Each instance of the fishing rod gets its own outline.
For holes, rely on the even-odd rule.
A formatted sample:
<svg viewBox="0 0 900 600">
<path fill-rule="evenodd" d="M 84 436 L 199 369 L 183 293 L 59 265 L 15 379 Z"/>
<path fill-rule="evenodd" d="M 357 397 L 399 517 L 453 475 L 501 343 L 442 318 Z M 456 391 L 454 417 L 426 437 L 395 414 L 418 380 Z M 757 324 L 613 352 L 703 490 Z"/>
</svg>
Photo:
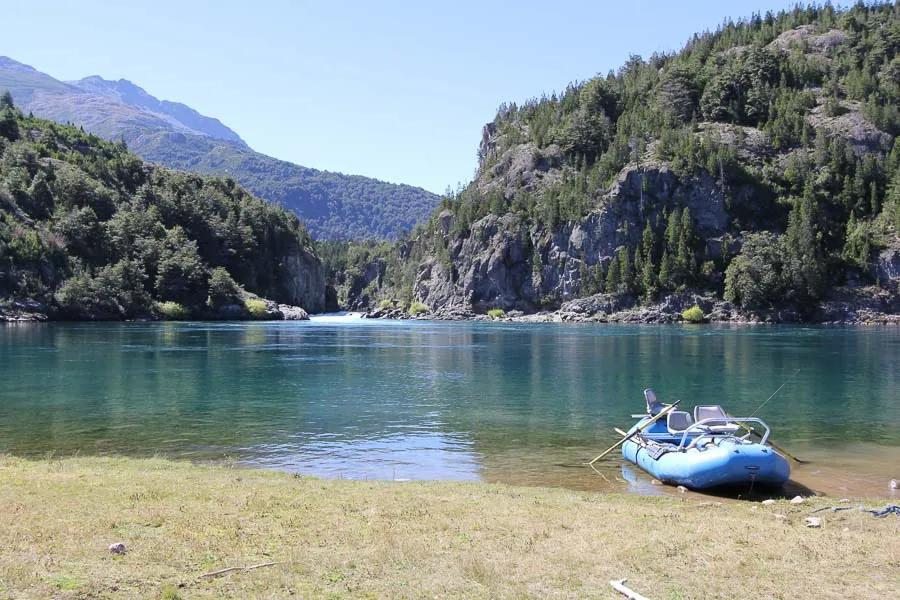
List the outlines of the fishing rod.
<svg viewBox="0 0 900 600">
<path fill-rule="evenodd" d="M 761 404 L 753 411 L 750 416 L 752 418 L 772 399 L 801 371 L 798 367 L 794 372 L 788 379 L 784 381 L 780 387 L 774 392 Z"/>
<path fill-rule="evenodd" d="M 752 418 L 790 382 L 800 371 L 799 367 L 788 379 L 784 381 L 780 387 L 774 392 L 761 404 L 753 412 L 750 416 Z M 769 445 L 789 458 L 800 464 L 805 464 L 809 462 L 801 459 L 776 444 L 770 440 L 768 440 Z M 753 434 L 759 435 L 753 428 L 741 423 L 738 424 L 747 431 Z"/>
</svg>

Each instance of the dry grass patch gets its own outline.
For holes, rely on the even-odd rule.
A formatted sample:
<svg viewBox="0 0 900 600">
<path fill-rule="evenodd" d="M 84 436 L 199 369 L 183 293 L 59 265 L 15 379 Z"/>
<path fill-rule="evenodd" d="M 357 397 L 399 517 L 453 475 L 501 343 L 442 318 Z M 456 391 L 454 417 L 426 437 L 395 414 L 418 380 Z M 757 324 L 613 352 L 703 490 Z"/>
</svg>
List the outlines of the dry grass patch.
<svg viewBox="0 0 900 600">
<path fill-rule="evenodd" d="M 810 511 L 833 501 L 819 498 L 795 507 L 782 500 L 772 506 L 670 497 L 653 498 L 483 484 L 325 481 L 269 472 L 198 466 L 169 461 L 91 458 L 36 462 L 0 456 L 0 595 L 18 598 L 143 597 L 155 598 L 298 597 L 614 597 L 607 580 L 626 577 L 634 588 L 653 598 L 808 597 L 813 589 L 818 598 L 888 597 L 900 587 L 900 518 L 878 519 L 857 511 L 822 512 L 823 528 L 809 529 L 802 523 Z M 278 562 L 275 566 L 205 579 L 202 574 L 224 568 Z M 113 542 L 125 542 L 129 552 L 119 557 L 106 550 Z"/>
</svg>

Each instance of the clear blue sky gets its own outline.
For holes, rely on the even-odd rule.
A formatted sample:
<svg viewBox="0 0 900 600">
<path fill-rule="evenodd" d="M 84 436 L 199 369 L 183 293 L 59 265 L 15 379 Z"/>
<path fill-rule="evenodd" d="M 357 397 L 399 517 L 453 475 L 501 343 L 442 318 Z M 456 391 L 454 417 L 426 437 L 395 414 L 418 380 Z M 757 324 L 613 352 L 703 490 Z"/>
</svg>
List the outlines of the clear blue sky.
<svg viewBox="0 0 900 600">
<path fill-rule="evenodd" d="M 109 79 L 128 78 L 158 97 L 186 103 L 205 114 L 221 119 L 258 151 L 307 166 L 413 184 L 438 192 L 470 179 L 476 167 L 476 151 L 482 125 L 491 119 L 501 101 L 520 101 L 564 88 L 568 82 L 616 69 L 631 53 L 643 55 L 680 48 L 693 32 L 715 27 L 725 19 L 793 6 L 794 1 L 772 0 L 687 1 L 633 0 L 628 2 L 519 0 L 514 2 L 457 0 L 438 3 L 426 1 L 201 1 L 0 0 L 3 34 L 0 38 L 0 55 L 7 55 L 62 80 L 97 74 Z"/>
</svg>

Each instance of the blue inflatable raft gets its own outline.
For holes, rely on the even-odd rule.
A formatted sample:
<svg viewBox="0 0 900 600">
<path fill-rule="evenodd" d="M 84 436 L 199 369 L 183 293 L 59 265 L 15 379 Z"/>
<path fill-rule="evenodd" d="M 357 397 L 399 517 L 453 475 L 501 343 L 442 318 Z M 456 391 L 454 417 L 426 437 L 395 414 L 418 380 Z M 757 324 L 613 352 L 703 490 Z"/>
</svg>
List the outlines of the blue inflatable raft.
<svg viewBox="0 0 900 600">
<path fill-rule="evenodd" d="M 712 405 L 695 407 L 693 414 L 659 405 L 652 390 L 645 390 L 648 412 L 627 433 L 631 435 L 622 445 L 622 453 L 625 459 L 637 465 L 663 483 L 683 486 L 693 489 L 705 489 L 717 487 L 752 486 L 777 487 L 785 483 L 790 475 L 790 467 L 786 458 L 766 444 L 771 430 L 761 419 L 728 416 L 721 407 Z M 758 442 L 751 439 L 752 435 L 759 436 Z M 661 411 L 667 413 L 660 418 Z"/>
</svg>

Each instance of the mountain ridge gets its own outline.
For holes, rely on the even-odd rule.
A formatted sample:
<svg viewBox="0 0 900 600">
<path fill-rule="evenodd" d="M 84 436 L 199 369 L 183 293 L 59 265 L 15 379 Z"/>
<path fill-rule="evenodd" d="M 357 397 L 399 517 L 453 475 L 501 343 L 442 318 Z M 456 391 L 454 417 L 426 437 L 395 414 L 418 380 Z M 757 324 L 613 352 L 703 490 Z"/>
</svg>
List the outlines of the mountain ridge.
<svg viewBox="0 0 900 600">
<path fill-rule="evenodd" d="M 70 122 L 108 140 L 125 142 L 131 150 L 144 159 L 170 168 L 233 178 L 258 196 L 288 208 L 304 220 L 310 233 L 317 239 L 396 239 L 405 235 L 417 223 L 428 216 L 439 201 L 439 196 L 419 187 L 385 182 L 373 178 L 305 167 L 254 151 L 240 136 L 217 119 L 203 115 L 187 105 L 159 99 L 127 79 L 112 81 L 95 75 L 69 82 L 60 81 L 30 66 L 7 57 L 0 57 L 0 91 L 8 89 L 22 111 L 63 123 Z"/>
</svg>

